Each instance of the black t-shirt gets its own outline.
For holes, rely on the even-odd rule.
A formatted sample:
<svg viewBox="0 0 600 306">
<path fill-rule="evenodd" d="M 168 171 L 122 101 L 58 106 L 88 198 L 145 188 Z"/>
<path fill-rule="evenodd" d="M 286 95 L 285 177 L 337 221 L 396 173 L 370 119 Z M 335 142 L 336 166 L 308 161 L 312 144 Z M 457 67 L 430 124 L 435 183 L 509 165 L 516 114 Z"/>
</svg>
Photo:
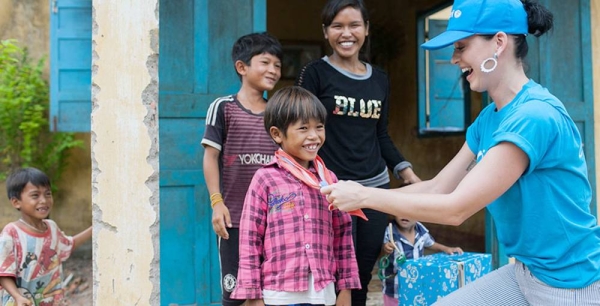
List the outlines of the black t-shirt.
<svg viewBox="0 0 600 306">
<path fill-rule="evenodd" d="M 385 167 L 392 169 L 405 160 L 391 140 L 387 131 L 389 103 L 389 84 L 387 76 L 383 71 L 367 64 L 367 75 L 354 75 L 335 68 L 323 58 L 312 62 L 305 66 L 296 80 L 296 84 L 310 91 L 318 97 L 327 110 L 328 114 L 326 125 L 326 140 L 319 153 L 329 169 L 335 173 L 339 179 L 352 180 L 363 180 L 373 178 L 385 171 Z"/>
</svg>

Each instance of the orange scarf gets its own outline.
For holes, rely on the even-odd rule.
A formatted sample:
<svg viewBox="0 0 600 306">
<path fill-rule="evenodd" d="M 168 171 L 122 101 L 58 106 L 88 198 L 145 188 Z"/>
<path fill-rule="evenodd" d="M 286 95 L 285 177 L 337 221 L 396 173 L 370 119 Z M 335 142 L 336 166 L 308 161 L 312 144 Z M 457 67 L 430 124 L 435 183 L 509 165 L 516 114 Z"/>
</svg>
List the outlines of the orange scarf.
<svg viewBox="0 0 600 306">
<path fill-rule="evenodd" d="M 321 180 L 320 180 L 311 172 L 297 163 L 291 156 L 281 149 L 278 149 L 275 153 L 275 157 L 279 166 L 285 169 L 308 186 L 317 189 L 333 183 L 333 180 L 328 169 L 326 168 L 324 163 L 321 158 L 317 155 L 313 162 L 315 168 Z M 351 215 L 357 216 L 368 221 L 368 219 L 361 209 L 359 209 L 347 212 Z M 330 203 L 329 210 L 333 210 L 333 206 Z"/>
</svg>

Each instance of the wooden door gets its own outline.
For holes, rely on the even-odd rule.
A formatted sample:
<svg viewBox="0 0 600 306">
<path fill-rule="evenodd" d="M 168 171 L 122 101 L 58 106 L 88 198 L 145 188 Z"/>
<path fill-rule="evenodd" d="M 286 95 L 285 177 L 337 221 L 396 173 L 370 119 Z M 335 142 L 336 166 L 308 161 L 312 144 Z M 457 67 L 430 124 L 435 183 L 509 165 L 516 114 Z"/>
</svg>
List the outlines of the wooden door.
<svg viewBox="0 0 600 306">
<path fill-rule="evenodd" d="M 212 229 L 210 203 L 202 171 L 203 148 L 200 144 L 204 131 L 206 114 L 209 104 L 217 97 L 237 92 L 240 82 L 234 70 L 231 58 L 231 47 L 238 37 L 251 32 L 266 31 L 266 0 L 179 0 L 175 1 L 161 0 L 159 11 L 160 28 L 159 45 L 159 120 L 160 197 L 160 243 L 160 281 L 161 305 L 220 305 L 221 294 L 216 237 Z"/>
</svg>

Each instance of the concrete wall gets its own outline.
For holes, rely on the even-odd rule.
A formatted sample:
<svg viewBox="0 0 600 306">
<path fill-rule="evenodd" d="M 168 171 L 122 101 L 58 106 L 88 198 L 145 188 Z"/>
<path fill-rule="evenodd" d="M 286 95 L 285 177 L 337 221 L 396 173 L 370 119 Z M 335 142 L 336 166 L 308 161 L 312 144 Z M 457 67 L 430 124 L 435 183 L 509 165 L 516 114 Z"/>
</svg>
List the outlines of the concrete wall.
<svg viewBox="0 0 600 306">
<path fill-rule="evenodd" d="M 157 108 L 158 98 L 158 0 L 133 0 L 129 1 L 113 0 L 93 0 L 92 129 L 92 192 L 94 231 L 94 305 L 160 305 L 159 241 L 158 120 Z"/>
<path fill-rule="evenodd" d="M 44 56 L 48 56 L 49 40 L 49 8 L 50 4 L 48 0 L 0 0 L 0 39 L 5 39 L 14 38 L 19 40 L 21 46 L 27 46 L 33 59 L 38 59 Z"/>
</svg>

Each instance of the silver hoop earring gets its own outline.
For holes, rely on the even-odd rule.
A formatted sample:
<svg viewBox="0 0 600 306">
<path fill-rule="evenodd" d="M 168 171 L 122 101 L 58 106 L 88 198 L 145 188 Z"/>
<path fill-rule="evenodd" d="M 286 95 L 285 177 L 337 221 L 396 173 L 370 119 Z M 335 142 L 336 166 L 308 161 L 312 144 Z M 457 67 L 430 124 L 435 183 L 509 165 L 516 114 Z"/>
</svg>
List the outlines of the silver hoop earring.
<svg viewBox="0 0 600 306">
<path fill-rule="evenodd" d="M 495 70 L 497 66 L 498 62 L 497 61 L 497 53 L 494 53 L 493 57 L 490 57 L 486 59 L 481 63 L 480 67 L 481 71 L 485 73 L 489 73 Z M 488 61 L 489 63 L 489 61 L 493 62 L 493 64 L 491 68 L 486 68 L 485 66 Z"/>
</svg>

